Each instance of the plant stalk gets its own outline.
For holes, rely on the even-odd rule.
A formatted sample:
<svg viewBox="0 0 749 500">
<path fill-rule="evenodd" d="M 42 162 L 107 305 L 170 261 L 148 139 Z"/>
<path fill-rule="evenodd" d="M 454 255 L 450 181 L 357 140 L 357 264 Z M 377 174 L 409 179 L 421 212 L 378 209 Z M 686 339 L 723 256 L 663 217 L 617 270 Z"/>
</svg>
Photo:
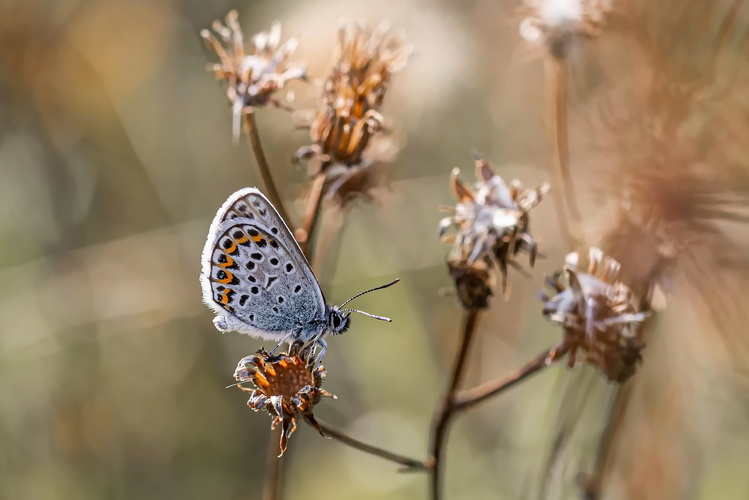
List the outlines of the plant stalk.
<svg viewBox="0 0 749 500">
<path fill-rule="evenodd" d="M 253 154 L 264 185 L 265 191 L 276 209 L 291 231 L 294 235 L 294 226 L 288 214 L 273 180 L 267 160 L 265 156 L 257 128 L 254 112 L 250 112 L 243 115 L 245 119 L 245 130 L 249 138 Z"/>
</svg>

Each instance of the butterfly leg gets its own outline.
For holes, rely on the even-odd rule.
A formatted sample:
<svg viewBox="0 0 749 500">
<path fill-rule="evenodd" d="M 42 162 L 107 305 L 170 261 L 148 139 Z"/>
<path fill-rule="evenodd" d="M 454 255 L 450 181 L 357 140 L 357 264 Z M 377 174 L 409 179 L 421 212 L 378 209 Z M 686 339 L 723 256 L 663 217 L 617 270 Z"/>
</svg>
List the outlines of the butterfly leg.
<svg viewBox="0 0 749 500">
<path fill-rule="evenodd" d="M 276 350 L 284 344 L 290 341 L 294 334 L 294 332 L 291 332 L 284 337 L 270 352 L 269 355 L 273 355 Z"/>
<path fill-rule="evenodd" d="M 322 338 L 318 338 L 315 342 L 309 361 L 314 365 L 317 365 L 321 362 L 325 355 L 327 350 L 327 344 Z M 321 349 L 317 352 L 318 347 Z"/>
</svg>

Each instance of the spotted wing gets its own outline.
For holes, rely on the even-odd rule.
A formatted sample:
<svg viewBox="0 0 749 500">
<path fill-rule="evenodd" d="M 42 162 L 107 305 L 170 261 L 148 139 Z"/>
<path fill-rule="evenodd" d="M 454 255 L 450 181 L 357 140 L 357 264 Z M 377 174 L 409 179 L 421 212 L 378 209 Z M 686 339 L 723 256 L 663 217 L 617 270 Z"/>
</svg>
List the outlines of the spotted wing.
<svg viewBox="0 0 749 500">
<path fill-rule="evenodd" d="M 279 341 L 288 333 L 319 328 L 323 328 L 325 304 L 321 289 L 311 269 L 288 228 L 269 201 L 255 188 L 245 188 L 233 194 L 221 208 L 214 219 L 203 254 L 203 267 L 201 277 L 204 301 L 217 315 L 214 322 L 220 331 L 236 331 Z"/>
</svg>

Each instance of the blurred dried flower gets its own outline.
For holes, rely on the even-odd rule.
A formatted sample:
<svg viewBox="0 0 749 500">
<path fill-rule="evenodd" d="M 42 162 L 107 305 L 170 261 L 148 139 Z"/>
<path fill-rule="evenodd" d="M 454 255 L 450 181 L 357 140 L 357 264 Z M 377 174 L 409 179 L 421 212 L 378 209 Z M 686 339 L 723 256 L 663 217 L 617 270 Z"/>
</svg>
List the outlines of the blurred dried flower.
<svg viewBox="0 0 749 500">
<path fill-rule="evenodd" d="M 640 324 L 648 317 L 648 312 L 641 310 L 632 291 L 619 280 L 620 265 L 616 260 L 605 256 L 599 248 L 592 247 L 589 251 L 589 261 L 587 271 L 578 270 L 578 253 L 568 253 L 566 266 L 546 281 L 555 294 L 550 297 L 542 292 L 538 294 L 544 302 L 543 315 L 553 323 L 563 328 L 563 338 L 550 355 L 547 362 L 551 363 L 569 353 L 568 366 L 574 367 L 578 359 L 578 350 L 584 353 L 582 361 L 598 367 L 610 381 L 623 382 L 633 375 L 643 347 Z"/>
<path fill-rule="evenodd" d="M 410 50 L 399 37 L 391 34 L 386 23 L 373 29 L 355 24 L 343 24 L 339 30 L 334 66 L 324 86 L 323 93 L 323 108 L 309 124 L 312 145 L 300 148 L 296 154 L 296 160 L 309 159 L 311 175 L 322 173 L 327 177 L 323 189 L 328 199 L 335 197 L 342 206 L 353 196 L 360 194 L 370 197 L 371 189 L 380 183 L 379 174 L 373 170 L 373 165 L 382 161 L 387 161 L 394 155 L 397 145 L 387 129 L 384 119 L 379 110 L 390 82 L 391 74 L 405 67 Z"/>
<path fill-rule="evenodd" d="M 296 429 L 296 420 L 301 417 L 323 434 L 311 411 L 323 396 L 334 398 L 336 397 L 320 388 L 326 373 L 322 365 L 311 371 L 301 358 L 283 353 L 273 357 L 262 348 L 256 354 L 245 357 L 238 364 L 234 377 L 239 383 L 252 382 L 257 389 L 251 389 L 238 386 L 243 391 L 251 394 L 247 404 L 253 411 L 266 410 L 274 417 L 272 428 L 282 424 L 282 430 L 280 443 L 281 457 L 287 448 L 287 441 Z"/>
<path fill-rule="evenodd" d="M 297 38 L 291 38 L 280 45 L 281 25 L 275 22 L 269 31 L 256 34 L 252 39 L 249 53 L 245 53 L 243 33 L 239 24 L 237 11 L 233 10 L 226 15 L 226 27 L 218 21 L 214 22 L 212 27 L 226 47 L 206 28 L 200 32 L 207 45 L 218 55 L 220 62 L 209 66 L 218 79 L 225 80 L 227 85 L 227 96 L 232 106 L 234 118 L 234 136 L 238 135 L 241 115 L 253 112 L 255 108 L 271 105 L 281 108 L 287 108 L 274 97 L 275 93 L 283 88 L 291 79 L 306 79 L 306 67 L 299 65 L 289 65 L 286 60 L 295 50 L 298 42 Z"/>
<path fill-rule="evenodd" d="M 475 164 L 478 181 L 474 190 L 460 181 L 457 168 L 452 171 L 451 186 L 458 203 L 455 207 L 446 208 L 455 213 L 450 217 L 444 218 L 440 224 L 440 235 L 445 242 L 453 243 L 453 248 L 448 258 L 448 267 L 464 306 L 471 308 L 486 308 L 492 285 L 490 271 L 496 262 L 502 275 L 502 294 L 507 295 L 507 279 L 508 265 L 519 267 L 514 260 L 521 249 L 528 253 L 530 266 L 534 266 L 538 247 L 529 232 L 529 211 L 538 204 L 549 188 L 547 183 L 533 189 L 523 189 L 519 180 L 513 180 L 508 186 L 501 177 L 494 173 L 489 162 L 477 156 Z M 457 227 L 457 235 L 445 237 L 445 232 L 452 226 Z"/>
<path fill-rule="evenodd" d="M 597 36 L 604 24 L 606 15 L 611 9 L 611 0 L 526 0 L 525 12 L 526 16 L 520 24 L 519 31 L 522 38 L 531 43 L 543 43 L 555 57 L 565 57 L 572 41 L 577 37 L 590 37 Z"/>
</svg>

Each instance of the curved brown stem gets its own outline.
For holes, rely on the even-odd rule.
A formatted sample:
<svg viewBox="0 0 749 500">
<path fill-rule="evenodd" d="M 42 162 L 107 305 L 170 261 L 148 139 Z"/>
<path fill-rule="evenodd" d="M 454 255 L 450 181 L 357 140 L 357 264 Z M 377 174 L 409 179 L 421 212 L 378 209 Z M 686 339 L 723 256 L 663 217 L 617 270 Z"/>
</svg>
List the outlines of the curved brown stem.
<svg viewBox="0 0 749 500">
<path fill-rule="evenodd" d="M 431 455 L 429 463 L 430 469 L 430 483 L 431 499 L 436 500 L 440 499 L 441 487 L 441 472 L 443 451 L 451 418 L 456 410 L 455 399 L 457 388 L 462 378 L 471 341 L 474 335 L 479 314 L 479 310 L 472 310 L 465 313 L 462 331 L 461 342 L 457 356 L 455 360 L 447 391 L 440 402 L 433 423 L 430 447 Z"/>
<path fill-rule="evenodd" d="M 324 185 L 326 179 L 324 174 L 320 173 L 315 176 L 311 188 L 307 205 L 305 219 L 301 228 L 296 231 L 295 236 L 303 252 L 311 264 L 312 260 L 312 253 L 314 248 L 311 244 L 313 238 L 313 234 L 321 212 L 323 198 L 322 193 Z"/>
<path fill-rule="evenodd" d="M 272 177 L 268 163 L 265 156 L 257 129 L 254 112 L 244 114 L 245 122 L 245 130 L 250 141 L 251 146 L 264 186 L 266 193 L 285 222 L 293 234 L 294 230 L 294 226 L 286 210 Z"/>
<path fill-rule="evenodd" d="M 547 360 L 553 349 L 547 349 L 534 358 L 524 366 L 511 372 L 506 376 L 497 380 L 488 382 L 469 390 L 464 391 L 456 395 L 454 400 L 453 405 L 455 411 L 460 411 L 468 409 L 478 404 L 499 394 L 529 377 L 549 365 Z"/>
<path fill-rule="evenodd" d="M 402 471 L 411 471 L 426 470 L 427 466 L 424 461 L 415 459 L 391 452 L 370 444 L 365 443 L 343 433 L 337 430 L 321 420 L 316 419 L 319 428 L 325 435 L 325 436 L 336 440 L 360 451 L 376 456 L 403 466 Z"/>
</svg>

